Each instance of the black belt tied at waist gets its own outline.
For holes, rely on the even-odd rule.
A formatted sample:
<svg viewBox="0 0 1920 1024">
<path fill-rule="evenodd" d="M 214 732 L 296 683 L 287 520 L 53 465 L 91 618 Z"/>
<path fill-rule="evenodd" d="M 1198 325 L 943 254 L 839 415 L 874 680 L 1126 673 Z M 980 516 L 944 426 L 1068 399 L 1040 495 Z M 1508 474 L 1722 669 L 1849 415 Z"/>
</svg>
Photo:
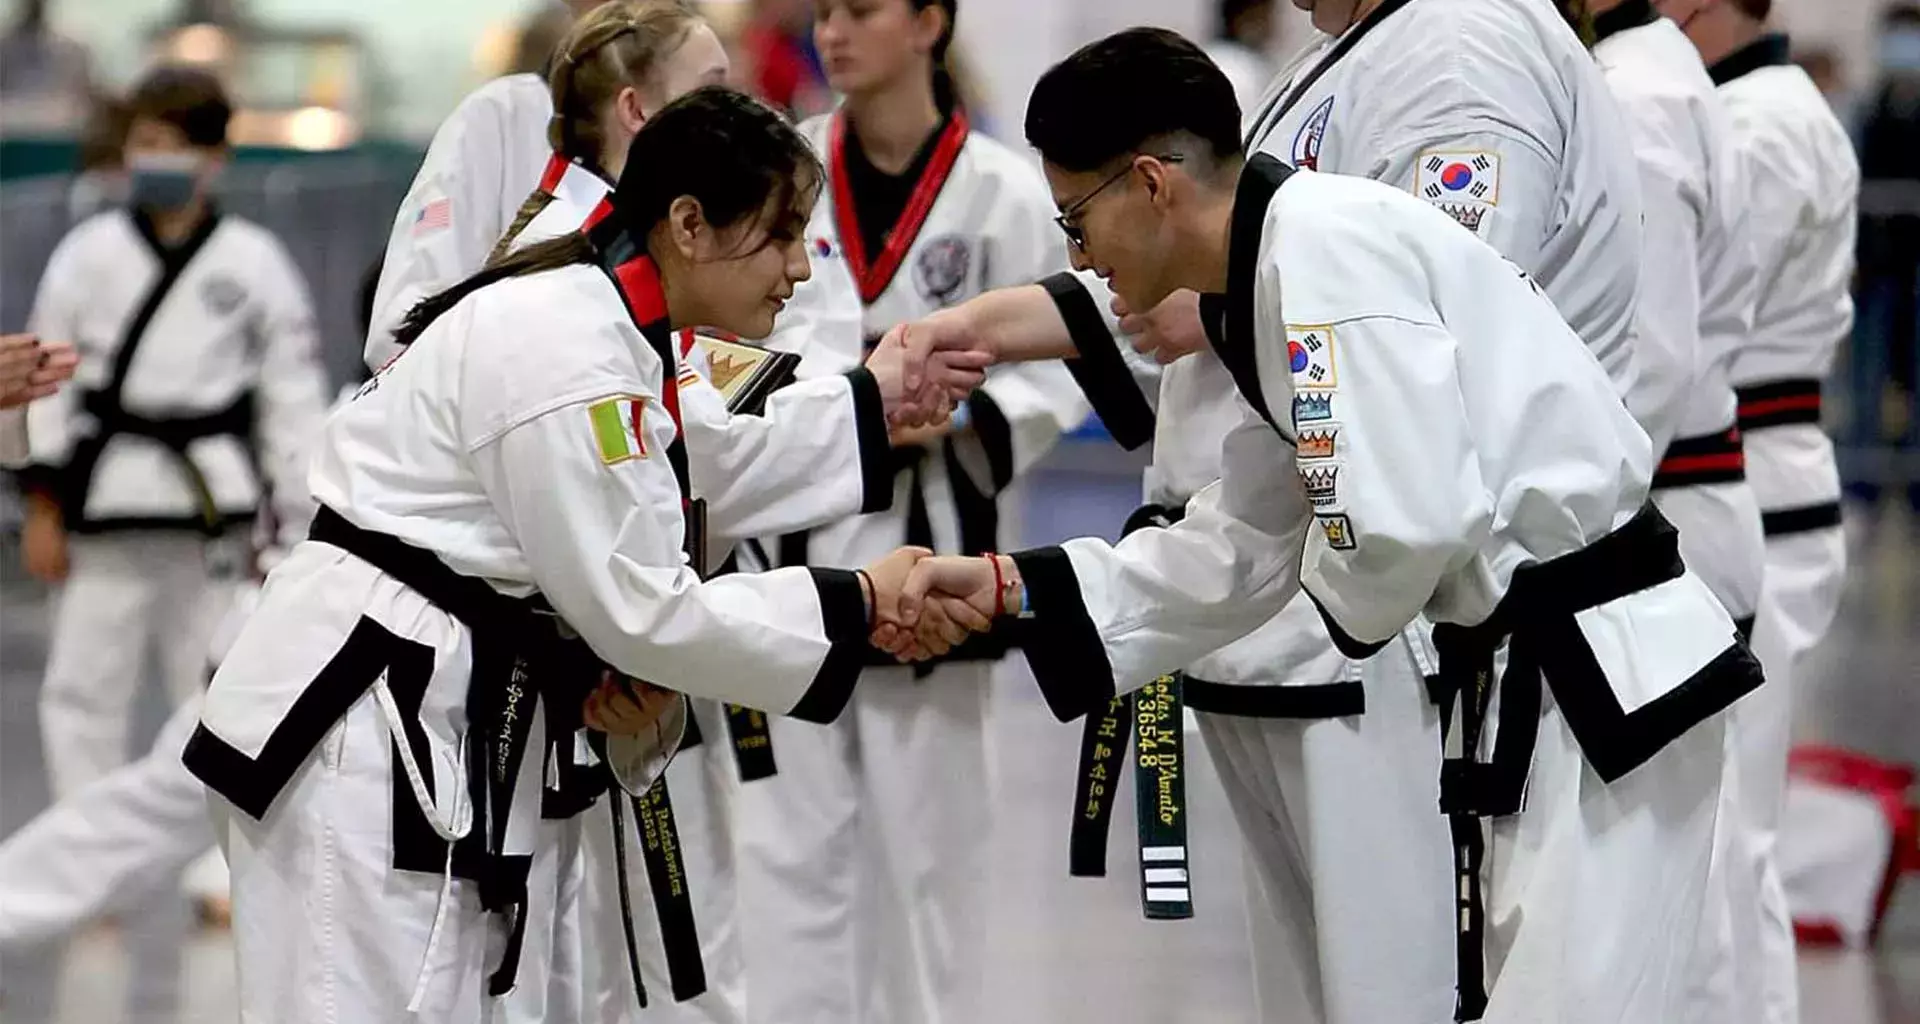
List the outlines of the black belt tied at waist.
<svg viewBox="0 0 1920 1024">
<path fill-rule="evenodd" d="M 1746 478 L 1744 453 L 1740 428 L 1736 426 L 1716 433 L 1675 440 L 1668 447 L 1655 471 L 1651 485 L 1656 490 L 1680 487 L 1739 482 Z"/>
<path fill-rule="evenodd" d="M 252 520 L 254 512 L 221 513 L 206 479 L 186 453 L 194 441 L 227 435 L 251 448 L 256 406 L 252 392 L 243 393 L 225 408 L 208 413 L 174 417 L 147 417 L 127 412 L 114 391 L 89 390 L 81 396 L 82 408 L 96 420 L 96 431 L 80 443 L 62 474 L 59 498 L 72 529 L 78 533 L 91 533 L 118 526 L 188 528 L 215 538 L 234 525 Z M 144 437 L 157 442 L 171 451 L 197 506 L 194 514 L 171 524 L 153 516 L 109 517 L 96 522 L 85 515 L 100 461 L 110 441 L 121 435 Z"/>
<path fill-rule="evenodd" d="M 1803 424 L 1820 424 L 1822 417 L 1822 382 L 1817 378 L 1788 378 L 1736 388 L 1739 429 L 1746 432 L 1772 427 Z"/>
<path fill-rule="evenodd" d="M 1758 684 L 1757 666 L 1729 631 L 1729 651 L 1673 692 L 1632 714 L 1623 713 L 1574 615 L 1671 581 L 1684 574 L 1676 530 L 1650 504 L 1622 527 L 1577 552 L 1516 570 L 1504 599 L 1486 622 L 1476 626 L 1436 625 L 1433 637 L 1440 661 L 1436 693 L 1441 705 L 1445 750 L 1440 787 L 1441 810 L 1449 816 L 1456 866 L 1458 993 L 1456 1021 L 1480 1020 L 1486 1008 L 1484 949 L 1485 918 L 1481 878 L 1485 854 L 1482 819 L 1513 815 L 1522 809 L 1539 724 L 1543 682 L 1549 685 L 1586 757 L 1603 779 L 1612 781 L 1645 761 L 1674 738 Z M 1496 684 L 1500 695 L 1498 729 L 1490 759 L 1481 762 L 1479 753 Z M 1496 681 L 1495 656 L 1504 644 L 1508 663 Z"/>
</svg>

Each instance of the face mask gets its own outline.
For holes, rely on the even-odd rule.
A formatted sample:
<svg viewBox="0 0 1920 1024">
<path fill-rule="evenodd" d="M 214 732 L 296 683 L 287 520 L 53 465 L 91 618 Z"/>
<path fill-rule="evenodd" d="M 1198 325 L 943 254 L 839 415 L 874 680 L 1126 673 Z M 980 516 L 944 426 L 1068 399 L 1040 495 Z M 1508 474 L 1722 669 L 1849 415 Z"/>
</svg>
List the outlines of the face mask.
<svg viewBox="0 0 1920 1024">
<path fill-rule="evenodd" d="M 1920 71 L 1920 30 L 1902 29 L 1890 32 L 1883 36 L 1880 47 L 1880 62 L 1884 72 L 1909 74 Z"/>
<path fill-rule="evenodd" d="M 136 207 L 167 211 L 179 209 L 189 204 L 196 194 L 201 166 L 200 160 L 192 154 L 155 154 L 132 157 L 129 161 L 129 202 Z"/>
</svg>

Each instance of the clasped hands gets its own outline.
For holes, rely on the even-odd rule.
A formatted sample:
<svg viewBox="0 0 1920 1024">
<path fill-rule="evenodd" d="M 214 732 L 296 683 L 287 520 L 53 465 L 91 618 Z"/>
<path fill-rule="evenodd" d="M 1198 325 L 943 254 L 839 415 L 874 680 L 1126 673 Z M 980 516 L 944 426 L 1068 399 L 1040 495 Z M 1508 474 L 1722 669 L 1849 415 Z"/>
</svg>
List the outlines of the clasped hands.
<svg viewBox="0 0 1920 1024">
<path fill-rule="evenodd" d="M 936 556 L 923 547 L 904 547 L 868 565 L 865 572 L 871 588 L 871 643 L 903 662 L 923 661 L 946 654 L 972 634 L 988 632 L 996 617 L 1017 612 L 1021 608 L 1023 587 L 1015 561 L 1005 556 Z"/>
</svg>

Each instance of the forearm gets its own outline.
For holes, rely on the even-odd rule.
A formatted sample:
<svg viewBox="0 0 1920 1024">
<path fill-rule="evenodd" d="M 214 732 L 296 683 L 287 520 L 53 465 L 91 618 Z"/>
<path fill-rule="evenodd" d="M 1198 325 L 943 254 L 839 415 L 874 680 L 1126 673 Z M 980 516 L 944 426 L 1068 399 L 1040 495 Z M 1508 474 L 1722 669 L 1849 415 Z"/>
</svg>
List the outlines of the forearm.
<svg viewBox="0 0 1920 1024">
<path fill-rule="evenodd" d="M 1077 354 L 1073 337 L 1046 289 L 1039 285 L 1023 285 L 983 293 L 959 305 L 932 314 L 927 320 L 948 322 L 960 328 L 968 335 L 990 343 L 998 362 L 1028 362 L 1049 359 L 1071 358 Z"/>
</svg>

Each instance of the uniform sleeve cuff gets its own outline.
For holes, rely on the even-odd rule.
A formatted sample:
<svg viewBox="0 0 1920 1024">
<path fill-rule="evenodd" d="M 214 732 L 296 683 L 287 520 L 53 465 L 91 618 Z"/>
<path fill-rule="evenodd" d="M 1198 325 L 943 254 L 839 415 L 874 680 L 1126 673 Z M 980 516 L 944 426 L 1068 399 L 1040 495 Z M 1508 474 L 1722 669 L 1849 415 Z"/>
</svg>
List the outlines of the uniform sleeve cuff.
<svg viewBox="0 0 1920 1024">
<path fill-rule="evenodd" d="M 865 597 L 856 574 L 850 570 L 811 568 L 810 572 L 818 592 L 823 626 L 830 648 L 808 689 L 788 713 L 793 717 L 815 723 L 827 723 L 836 719 L 848 703 L 865 661 L 870 635 Z"/>
<path fill-rule="evenodd" d="M 1381 651 L 1393 638 L 1376 642 L 1371 642 L 1359 640 L 1342 627 L 1324 604 L 1310 592 L 1306 591 L 1323 622 L 1333 643 L 1342 655 L 1355 662 L 1364 661 Z"/>
<path fill-rule="evenodd" d="M 892 450 L 882 396 L 876 379 L 864 366 L 846 373 L 851 387 L 861 467 L 862 497 L 860 512 L 866 514 L 884 511 L 891 507 L 894 492 L 893 481 Z"/>
<path fill-rule="evenodd" d="M 1079 356 L 1064 362 L 1110 435 L 1126 450 L 1135 450 L 1153 439 L 1155 416 L 1118 347 L 1118 342 L 1086 287 L 1070 273 L 1060 272 L 1041 281 L 1064 321 Z"/>
<path fill-rule="evenodd" d="M 975 389 L 969 397 L 968 402 L 971 429 L 985 454 L 991 479 L 992 493 L 999 494 L 1011 484 L 1015 470 L 1015 460 L 1013 432 L 1010 423 L 985 387 Z"/>
<path fill-rule="evenodd" d="M 1117 690 L 1103 641 L 1085 607 L 1078 580 L 1067 553 L 1057 546 L 1022 551 L 1012 555 L 1026 589 L 1031 618 L 1006 620 L 1028 662 L 1050 711 L 1063 723 L 1105 707 Z"/>
</svg>

